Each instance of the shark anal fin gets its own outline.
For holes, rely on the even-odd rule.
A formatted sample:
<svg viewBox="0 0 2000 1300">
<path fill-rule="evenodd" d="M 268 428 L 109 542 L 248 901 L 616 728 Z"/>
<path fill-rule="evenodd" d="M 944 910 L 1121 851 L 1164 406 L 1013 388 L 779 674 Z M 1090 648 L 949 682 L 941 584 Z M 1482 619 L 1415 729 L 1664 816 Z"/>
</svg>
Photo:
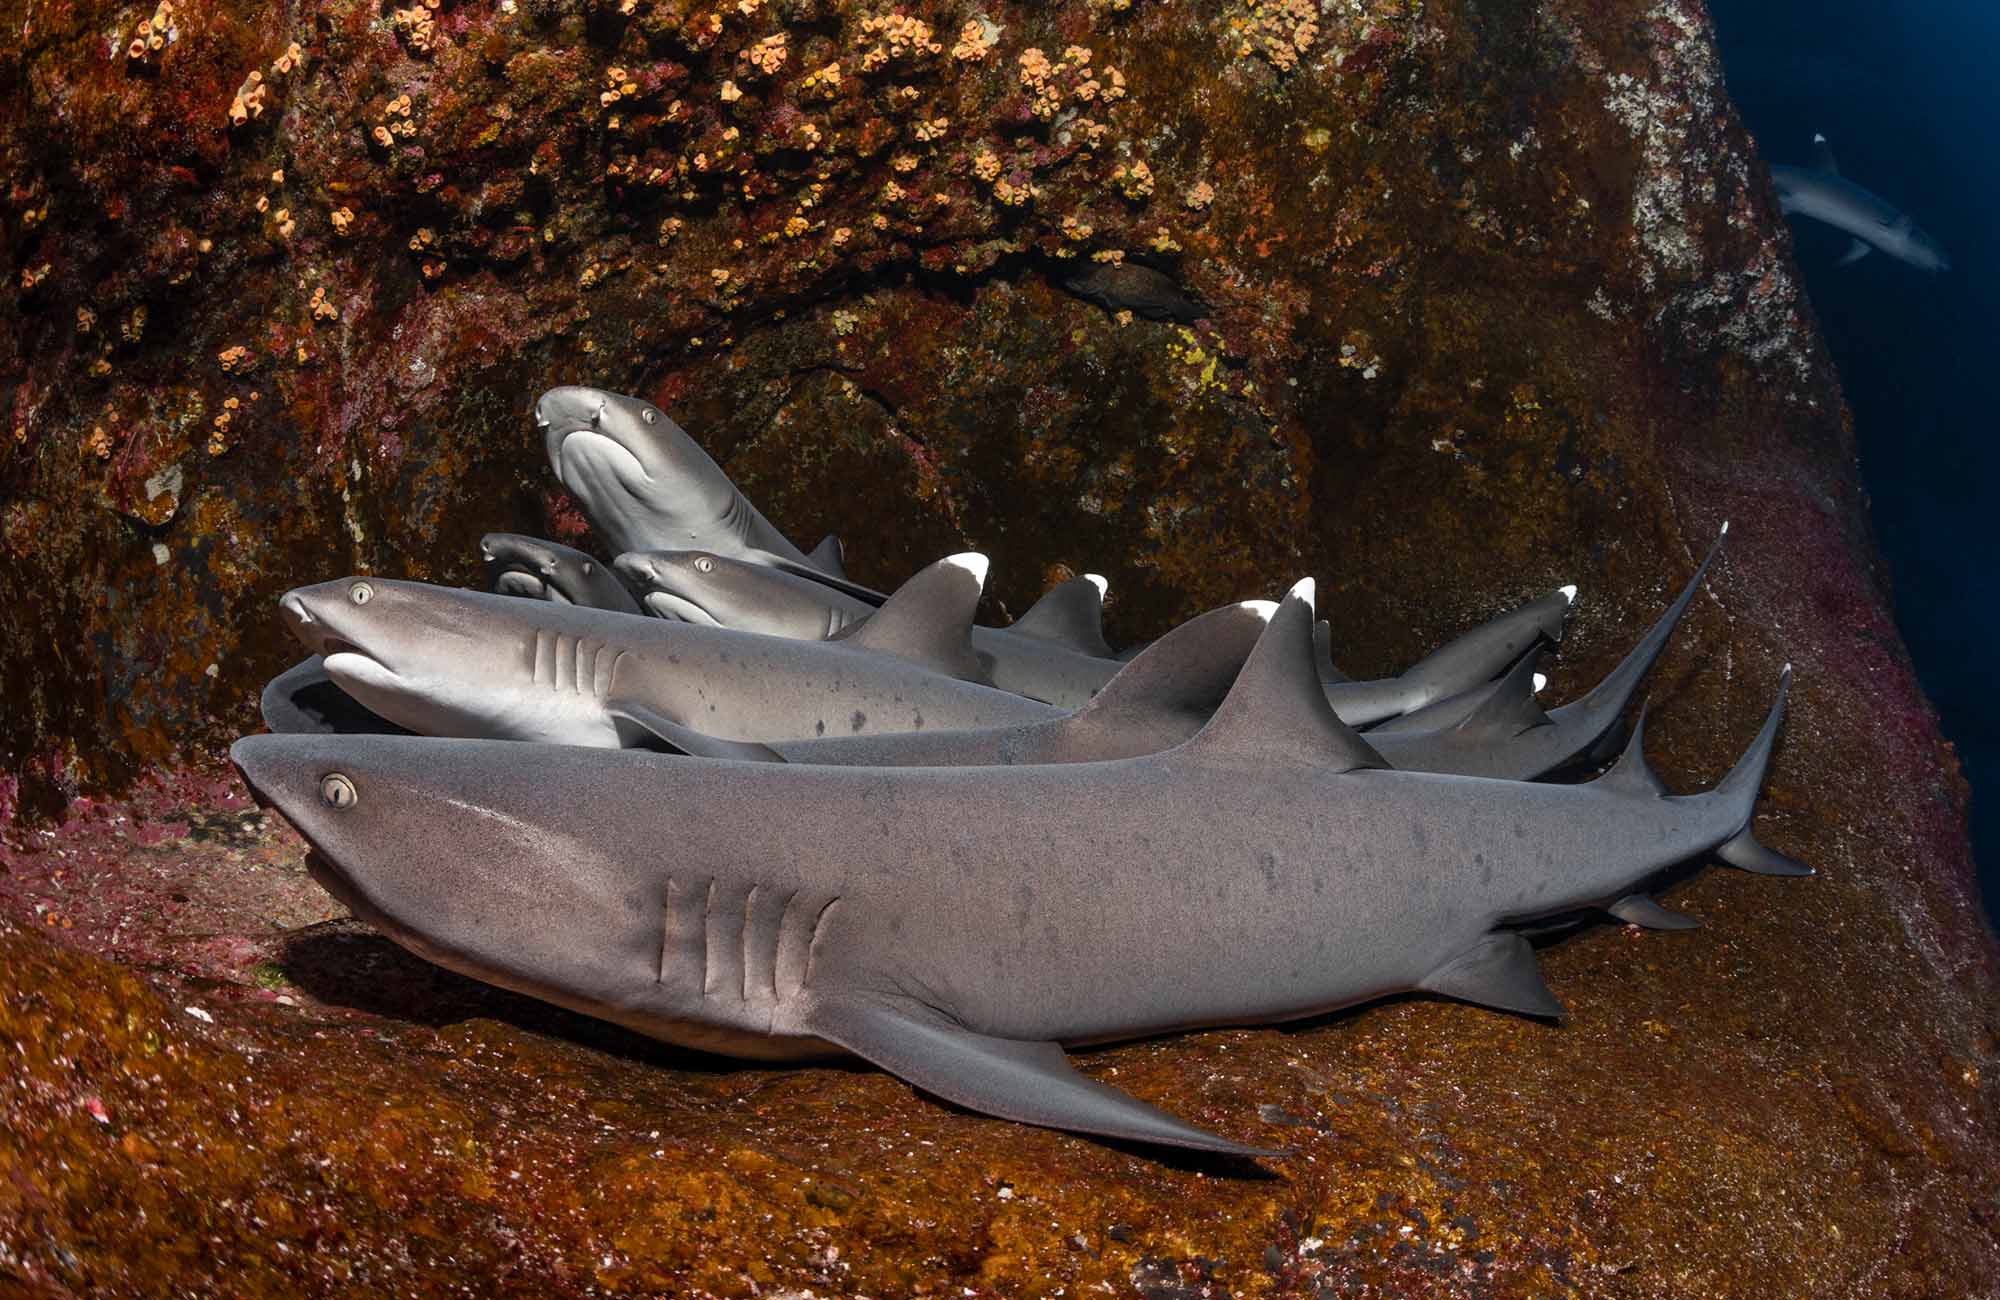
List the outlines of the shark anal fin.
<svg viewBox="0 0 2000 1300">
<path fill-rule="evenodd" d="M 1666 909 L 1648 896 L 1641 894 L 1631 894 L 1618 899 L 1605 909 L 1611 915 L 1624 922 L 1652 930 L 1676 931 L 1698 928 L 1699 922 L 1692 917 Z"/>
<path fill-rule="evenodd" d="M 1095 657 L 1112 658 L 1114 653 L 1102 634 L 1103 579 L 1090 575 L 1081 575 L 1057 584 L 1042 595 L 1008 630 L 1063 646 L 1067 649 Z"/>
<path fill-rule="evenodd" d="M 1716 853 L 1725 862 L 1740 869 L 1757 874 L 1792 877 L 1810 876 L 1816 874 L 1813 868 L 1767 848 L 1756 840 L 1747 826 L 1743 831 L 1717 848 Z"/>
<path fill-rule="evenodd" d="M 1856 238 L 1851 241 L 1845 253 L 1839 260 L 1837 265 L 1842 266 L 1850 265 L 1867 256 L 1871 251 L 1871 245 L 1860 239 Z"/>
<path fill-rule="evenodd" d="M 1420 989 L 1488 1007 L 1535 1016 L 1560 1017 L 1565 1011 L 1544 983 L 1528 941 L 1515 932 L 1495 932 L 1426 976 L 1418 985 Z"/>
<path fill-rule="evenodd" d="M 868 998 L 821 995 L 805 1019 L 807 1029 L 925 1091 L 973 1111 L 1018 1122 L 1112 1138 L 1248 1157 L 1276 1156 L 1283 1153 L 1235 1142 L 1195 1127 L 1128 1094 L 1077 1073 L 1057 1043 L 998 1038 L 966 1031 L 932 1009 L 911 1003 L 907 1008 Z"/>
<path fill-rule="evenodd" d="M 769 747 L 755 742 L 737 741 L 713 737 L 673 722 L 646 706 L 628 702 L 614 701 L 607 704 L 606 711 L 613 720 L 621 742 L 627 748 L 664 747 L 686 756 L 740 761 L 785 763 L 787 759 Z"/>
</svg>

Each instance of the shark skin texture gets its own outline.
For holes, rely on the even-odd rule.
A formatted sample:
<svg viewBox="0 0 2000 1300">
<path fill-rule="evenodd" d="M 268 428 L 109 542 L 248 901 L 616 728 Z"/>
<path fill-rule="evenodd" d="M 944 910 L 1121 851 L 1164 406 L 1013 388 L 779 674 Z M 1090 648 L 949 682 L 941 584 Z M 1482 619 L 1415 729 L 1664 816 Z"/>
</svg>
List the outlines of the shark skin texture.
<svg viewBox="0 0 2000 1300">
<path fill-rule="evenodd" d="M 691 436 L 655 406 L 637 398 L 589 387 L 565 386 L 546 391 L 535 403 L 534 414 L 554 474 L 575 495 L 614 553 L 661 549 L 702 550 L 794 572 L 880 605 L 885 596 L 819 566 L 771 525 Z"/>
<path fill-rule="evenodd" d="M 1584 785 L 1545 785 L 1393 771 L 1327 706 L 1314 662 L 1309 582 L 1280 604 L 1211 722 L 1190 741 L 1166 752 L 1108 762 L 993 768 L 834 768 L 549 747 L 529 760 L 507 743 L 364 736 L 251 736 L 231 752 L 250 786 L 312 842 L 314 875 L 339 899 L 409 950 L 452 970 L 690 1047 L 772 1061 L 850 1052 L 945 1100 L 1003 1119 L 1232 1156 L 1278 1155 L 1271 1147 L 1206 1130 L 1072 1070 L 1061 1049 L 1204 1026 L 1285 1021 L 1408 991 L 1428 991 L 1523 1015 L 1561 1015 L 1516 924 L 1622 899 L 1645 878 L 1711 850 L 1748 869 L 1806 870 L 1754 845 L 1749 822 L 1782 715 L 1789 670 L 1757 739 L 1716 787 L 1698 796 L 1668 796 L 1634 745 L 1604 777 Z"/>
<path fill-rule="evenodd" d="M 1059 709 L 948 674 L 978 670 L 964 639 L 985 573 L 981 556 L 942 560 L 910 580 L 858 636 L 842 642 L 806 642 L 417 583 L 358 577 L 297 589 L 281 598 L 280 610 L 307 651 L 324 656 L 324 672 L 346 695 L 383 718 L 421 734 L 614 746 L 638 740 L 641 734 L 613 716 L 612 706 L 633 705 L 726 741 L 765 741 L 890 730 L 1003 725 L 1057 716 Z"/>
<path fill-rule="evenodd" d="M 635 615 L 644 613 L 638 601 L 610 569 L 586 553 L 558 543 L 518 534 L 488 533 L 481 540 L 481 550 L 490 589 L 495 593 L 590 607 Z"/>
</svg>

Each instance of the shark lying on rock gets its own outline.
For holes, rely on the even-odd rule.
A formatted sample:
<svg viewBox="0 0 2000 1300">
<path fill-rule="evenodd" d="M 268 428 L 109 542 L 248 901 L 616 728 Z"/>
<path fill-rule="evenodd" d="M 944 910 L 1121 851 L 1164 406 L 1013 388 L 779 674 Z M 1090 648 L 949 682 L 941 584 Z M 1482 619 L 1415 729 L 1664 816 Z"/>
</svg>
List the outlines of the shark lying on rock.
<svg viewBox="0 0 2000 1300">
<path fill-rule="evenodd" d="M 550 466 L 615 553 L 676 548 L 705 551 L 799 574 L 879 605 L 886 595 L 847 580 L 839 571 L 840 544 L 831 537 L 818 548 L 819 563 L 788 541 L 735 486 L 716 462 L 677 424 L 655 406 L 638 398 L 588 387 L 565 386 L 544 393 L 535 404 L 535 423 L 543 433 Z"/>
<path fill-rule="evenodd" d="M 411 582 L 359 577 L 298 589 L 283 596 L 280 610 L 305 648 L 325 657 L 324 672 L 347 696 L 382 717 L 419 734 L 613 746 L 643 742 L 651 734 L 618 719 L 613 706 L 633 706 L 705 733 L 708 753 L 725 752 L 727 741 L 800 739 L 818 735 L 1005 725 L 1060 715 L 1050 706 L 954 676 L 978 671 L 966 637 L 984 576 L 984 558 L 971 554 L 940 561 L 915 577 L 855 636 L 836 642 L 800 641 Z"/>
<path fill-rule="evenodd" d="M 644 613 L 638 601 L 613 572 L 590 555 L 558 543 L 517 534 L 487 533 L 480 542 L 490 588 L 499 594 L 585 606 L 636 615 Z"/>
<path fill-rule="evenodd" d="M 1560 1015 L 1526 940 L 1510 926 L 1624 897 L 1651 874 L 1713 850 L 1746 859 L 1755 800 L 1783 713 L 1784 687 L 1751 747 L 1711 792 L 1669 797 L 1632 747 L 1609 774 L 1586 785 L 1553 786 L 1394 771 L 1328 707 L 1312 656 L 1309 582 L 1282 602 L 1211 721 L 1184 745 L 1138 758 L 1054 766 L 883 769 L 751 763 L 578 748 L 394 737 L 251 736 L 231 751 L 251 787 L 295 824 L 316 850 L 308 864 L 328 891 L 404 947 L 450 969 L 686 1046 L 771 1061 L 850 1052 L 943 1099 L 991 1116 L 1077 1132 L 1242 1156 L 1270 1155 L 1243 1115 L 1221 1136 L 1074 1071 L 1062 1049 L 1199 1027 L 1288 1021 L 1406 991 L 1426 991 L 1530 1016 Z"/>
</svg>

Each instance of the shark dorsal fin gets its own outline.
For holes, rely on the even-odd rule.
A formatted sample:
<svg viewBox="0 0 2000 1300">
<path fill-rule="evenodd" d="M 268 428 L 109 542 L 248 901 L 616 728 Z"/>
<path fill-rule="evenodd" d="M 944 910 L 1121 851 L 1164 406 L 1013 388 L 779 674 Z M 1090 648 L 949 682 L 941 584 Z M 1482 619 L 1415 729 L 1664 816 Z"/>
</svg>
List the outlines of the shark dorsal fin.
<svg viewBox="0 0 2000 1300">
<path fill-rule="evenodd" d="M 1327 684 L 1342 684 L 1351 680 L 1337 668 L 1332 659 L 1331 647 L 1332 630 L 1329 620 L 1316 620 L 1314 627 L 1314 638 L 1315 656 L 1320 679 Z"/>
<path fill-rule="evenodd" d="M 1084 574 L 1053 586 L 1010 626 L 1007 630 L 1047 641 L 1089 656 L 1109 658 L 1114 654 L 1102 632 L 1102 599 L 1108 584 L 1100 575 Z"/>
<path fill-rule="evenodd" d="M 1664 798 L 1671 792 L 1647 764 L 1643 754 L 1646 705 L 1642 703 L 1633 723 L 1631 732 L 1623 752 L 1611 769 L 1592 783 L 1609 791 Z"/>
<path fill-rule="evenodd" d="M 837 535 L 827 534 L 812 550 L 807 557 L 810 562 L 828 574 L 837 577 L 844 578 L 844 546 Z"/>
<path fill-rule="evenodd" d="M 1272 601 L 1252 601 L 1213 610 L 1182 623 L 1150 645 L 1117 672 L 1095 696 L 1060 725 L 1073 730 L 1115 729 L 1150 721 L 1166 714 L 1196 717 L 1204 721 L 1221 705 L 1277 607 Z"/>
<path fill-rule="evenodd" d="M 974 680 L 982 675 L 979 659 L 971 644 L 970 632 L 988 568 L 987 557 L 973 551 L 943 558 L 915 574 L 841 642 L 847 645 L 900 657 L 950 675 Z"/>
<path fill-rule="evenodd" d="M 1263 760 L 1286 759 L 1339 771 L 1390 766 L 1381 756 L 1335 714 L 1318 675 L 1313 640 L 1313 581 L 1307 578 L 1296 585 L 1275 611 L 1213 719 L 1184 747 L 1191 752 L 1235 755 Z"/>
<path fill-rule="evenodd" d="M 1540 674 L 1536 671 L 1542 648 L 1536 646 L 1523 655 L 1515 664 L 1492 688 L 1484 701 L 1456 726 L 1460 732 L 1481 733 L 1494 739 L 1510 738 L 1536 727 L 1552 725 L 1552 721 L 1536 700 L 1535 695 Z"/>
<path fill-rule="evenodd" d="M 1822 134 L 1816 133 L 1813 138 L 1812 149 L 1813 166 L 1818 170 L 1837 176 L 1841 174 L 1837 160 L 1826 137 Z"/>
</svg>

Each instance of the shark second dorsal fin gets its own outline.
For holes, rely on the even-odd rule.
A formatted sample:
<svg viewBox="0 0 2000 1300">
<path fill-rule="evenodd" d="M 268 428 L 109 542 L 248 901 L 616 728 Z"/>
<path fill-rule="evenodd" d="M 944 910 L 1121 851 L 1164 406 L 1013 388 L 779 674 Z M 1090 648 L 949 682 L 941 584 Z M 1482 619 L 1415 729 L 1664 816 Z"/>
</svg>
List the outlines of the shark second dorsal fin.
<svg viewBox="0 0 2000 1300">
<path fill-rule="evenodd" d="M 1837 160 L 1828 140 L 1823 134 L 1815 133 L 1812 144 L 1812 165 L 1818 170 L 1837 176 L 1841 174 Z"/>
<path fill-rule="evenodd" d="M 1333 661 L 1331 651 L 1332 628 L 1329 620 L 1320 619 L 1314 624 L 1314 636 L 1315 656 L 1320 679 L 1327 684 L 1342 684 L 1351 680 L 1337 668 Z"/>
<path fill-rule="evenodd" d="M 843 644 L 880 653 L 894 655 L 949 675 L 975 681 L 984 675 L 969 635 L 988 569 L 987 557 L 973 551 L 940 559 L 909 579 L 848 635 L 842 638 Z"/>
<path fill-rule="evenodd" d="M 837 535 L 827 534 L 807 556 L 809 561 L 831 576 L 844 578 L 844 546 Z"/>
<path fill-rule="evenodd" d="M 1610 792 L 1665 799 L 1671 792 L 1645 761 L 1643 750 L 1646 715 L 1646 705 L 1642 703 L 1635 718 L 1625 747 L 1614 765 L 1592 784 Z"/>
<path fill-rule="evenodd" d="M 1252 601 L 1217 609 L 1183 623 L 1150 645 L 1115 674 L 1095 696 L 1060 725 L 1075 730 L 1118 728 L 1151 721 L 1164 714 L 1193 715 L 1205 721 L 1222 703 L 1277 607 L 1272 601 Z"/>
<path fill-rule="evenodd" d="M 1515 737 L 1533 728 L 1552 725 L 1552 721 L 1536 700 L 1535 695 L 1540 674 L 1536 671 L 1541 652 L 1538 645 L 1522 656 L 1486 697 L 1482 703 L 1457 725 L 1457 730 L 1498 741 Z"/>
<path fill-rule="evenodd" d="M 1313 637 L 1313 580 L 1308 578 L 1295 585 L 1270 619 L 1227 695 L 1206 727 L 1183 747 L 1189 752 L 1291 760 L 1340 771 L 1390 767 L 1385 760 L 1333 712 L 1317 670 Z"/>
<path fill-rule="evenodd" d="M 1054 585 L 1010 626 L 1007 630 L 1054 643 L 1083 654 L 1106 658 L 1113 657 L 1113 652 L 1102 632 L 1102 599 L 1108 584 L 1101 575 L 1085 574 Z"/>
</svg>

